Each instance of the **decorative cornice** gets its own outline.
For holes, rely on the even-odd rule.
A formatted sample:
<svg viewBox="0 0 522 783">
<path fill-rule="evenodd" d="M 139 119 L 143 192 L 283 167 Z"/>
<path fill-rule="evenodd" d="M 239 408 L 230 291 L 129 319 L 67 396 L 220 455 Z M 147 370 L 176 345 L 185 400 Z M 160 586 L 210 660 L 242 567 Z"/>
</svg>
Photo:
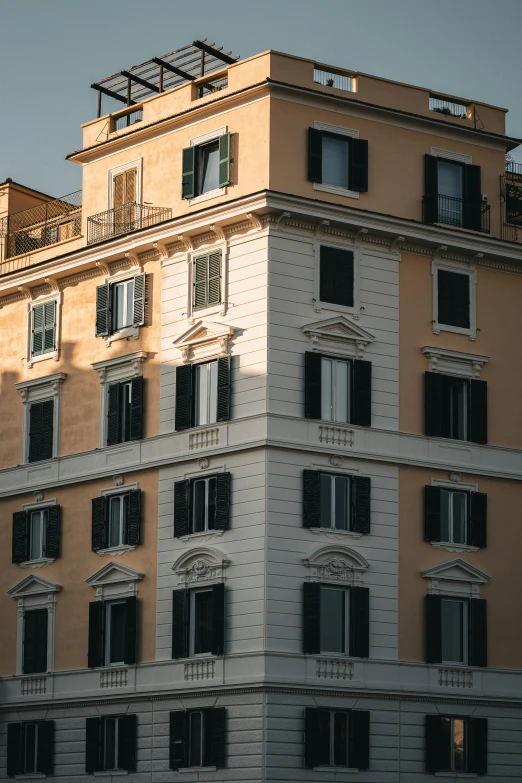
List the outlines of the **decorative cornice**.
<svg viewBox="0 0 522 783">
<path fill-rule="evenodd" d="M 429 368 L 430 372 L 438 372 L 453 375 L 459 377 L 480 378 L 481 369 L 488 362 L 490 357 L 485 355 L 481 355 L 430 346 L 424 346 L 422 350 L 424 354 L 429 360 Z"/>
</svg>

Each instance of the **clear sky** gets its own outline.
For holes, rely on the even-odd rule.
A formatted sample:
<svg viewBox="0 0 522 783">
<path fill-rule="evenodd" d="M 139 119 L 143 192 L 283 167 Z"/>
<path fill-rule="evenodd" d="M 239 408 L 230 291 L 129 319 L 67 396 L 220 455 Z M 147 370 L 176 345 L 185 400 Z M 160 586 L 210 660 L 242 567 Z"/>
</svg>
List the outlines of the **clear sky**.
<svg viewBox="0 0 522 783">
<path fill-rule="evenodd" d="M 96 117 L 96 92 L 89 87 L 92 82 L 204 37 L 244 58 L 270 48 L 296 54 L 337 66 L 369 73 L 508 108 L 507 132 L 522 139 L 522 0 L 255 0 L 48 0 L 0 0 L 0 182 L 7 177 L 59 197 L 81 187 L 80 167 L 64 160 L 66 154 L 81 146 L 80 124 Z M 514 156 L 522 162 L 522 150 Z"/>
</svg>

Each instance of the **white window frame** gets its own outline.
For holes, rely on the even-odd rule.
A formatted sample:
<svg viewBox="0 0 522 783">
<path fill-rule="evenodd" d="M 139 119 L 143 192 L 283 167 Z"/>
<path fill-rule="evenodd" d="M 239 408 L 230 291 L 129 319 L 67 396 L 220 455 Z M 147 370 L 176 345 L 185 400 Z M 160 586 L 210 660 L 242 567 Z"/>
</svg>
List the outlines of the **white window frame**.
<svg viewBox="0 0 522 783">
<path fill-rule="evenodd" d="M 195 423 L 194 427 L 205 426 L 211 426 L 217 424 L 218 388 L 218 368 L 217 359 L 213 359 L 206 362 L 198 363 L 194 365 L 195 372 L 194 373 L 194 403 L 195 419 L 198 418 L 199 402 L 200 402 L 199 385 L 198 379 L 200 374 L 197 368 L 207 367 L 207 388 L 205 405 L 208 421 Z M 212 403 L 213 389 L 215 393 L 214 395 L 215 409 L 212 411 Z M 215 386 L 215 390 L 213 387 L 212 378 L 214 378 Z M 211 364 L 216 368 L 212 372 Z"/>
<path fill-rule="evenodd" d="M 476 284 L 477 278 L 475 266 L 452 261 L 445 259 L 439 259 L 435 258 L 432 262 L 433 292 L 433 334 L 439 334 L 443 331 L 466 335 L 469 337 L 470 341 L 476 341 Z M 439 323 L 438 316 L 438 272 L 439 270 L 468 275 L 469 279 L 470 307 L 470 328 L 467 329 Z"/>
<path fill-rule="evenodd" d="M 52 499 L 22 505 L 22 510 L 30 514 L 34 511 L 38 511 L 48 509 L 49 507 L 57 505 L 56 497 Z M 44 565 L 54 563 L 54 558 L 43 557 L 45 558 L 41 558 L 32 560 L 28 560 L 18 564 L 19 567 L 24 568 L 39 568 Z"/>
<path fill-rule="evenodd" d="M 187 730 L 188 740 L 187 744 L 188 748 L 188 752 L 187 754 L 189 761 L 189 769 L 196 769 L 200 770 L 204 768 L 205 750 L 205 729 L 206 731 L 205 722 L 206 724 L 205 715 L 205 711 L 200 709 L 194 709 L 189 711 L 188 718 L 188 732 Z M 195 765 L 190 763 L 192 735 L 191 728 L 191 717 L 195 714 L 201 715 L 201 735 L 200 758 L 200 763 Z"/>
<path fill-rule="evenodd" d="M 25 364 L 28 369 L 32 368 L 35 363 L 51 359 L 58 363 L 60 357 L 61 335 L 61 309 L 63 302 L 63 292 L 59 292 L 53 291 L 53 293 L 42 296 L 27 302 L 27 343 Z M 37 356 L 32 356 L 32 337 L 33 309 L 37 306 L 55 301 L 55 349 Z"/>
<path fill-rule="evenodd" d="M 314 297 L 313 304 L 314 312 L 319 313 L 323 310 L 345 313 L 353 315 L 357 320 L 360 316 L 360 284 L 359 284 L 362 249 L 360 245 L 330 241 L 326 236 L 322 238 L 315 238 L 314 243 Z M 353 306 L 340 305 L 335 303 L 323 302 L 320 298 L 320 250 L 321 246 L 331 247 L 337 249 L 349 251 L 353 253 L 353 273 L 354 277 L 353 282 Z"/>
<path fill-rule="evenodd" d="M 331 422 L 332 426 L 339 426 L 351 424 L 350 417 L 352 398 L 352 360 L 348 357 L 321 355 L 321 374 L 322 376 L 323 361 L 326 360 L 332 362 L 342 362 L 348 366 L 347 373 L 348 404 L 347 421 L 339 421 L 335 418 L 327 419 L 321 417 L 321 421 L 327 422 Z M 337 369 L 332 364 L 332 382 L 331 389 L 332 393 L 331 406 L 334 418 L 337 413 L 337 401 L 335 395 L 335 381 Z M 321 382 L 321 409 L 323 406 L 323 395 L 325 392 L 324 386 Z"/>
<path fill-rule="evenodd" d="M 143 158 L 138 158 L 138 159 L 125 163 L 113 168 L 108 171 L 108 197 L 107 201 L 109 210 L 114 208 L 113 200 L 114 186 L 114 180 L 115 176 L 131 169 L 136 169 L 136 199 L 137 203 L 142 203 L 142 178 Z"/>
<path fill-rule="evenodd" d="M 329 528 L 321 526 L 322 530 L 333 532 L 350 532 L 351 521 L 351 505 L 352 491 L 351 474 L 340 474 L 327 471 L 320 471 L 320 482 L 322 475 L 329 477 L 330 481 L 331 503 L 331 516 Z M 346 528 L 337 528 L 335 525 L 335 485 L 336 479 L 343 479 L 347 482 L 348 494 Z"/>
<path fill-rule="evenodd" d="M 112 322 L 110 325 L 110 333 L 103 338 L 106 347 L 110 347 L 112 343 L 121 340 L 131 338 L 135 340 L 139 340 L 139 334 L 140 326 L 128 326 L 112 333 Z M 133 267 L 121 270 L 113 274 L 106 274 L 104 282 L 110 286 L 116 285 L 127 281 L 134 280 L 136 276 L 142 273 L 142 268 Z M 109 270 L 104 264 L 103 268 Z"/>
<path fill-rule="evenodd" d="M 119 721 L 124 716 L 118 715 L 102 715 L 103 735 L 103 745 L 104 751 L 103 766 L 103 770 L 94 773 L 94 777 L 110 775 L 118 775 L 127 774 L 127 771 L 119 767 Z M 105 749 L 106 751 L 106 720 L 115 720 L 115 746 L 114 750 L 115 768 L 108 770 L 106 767 Z"/>
<path fill-rule="evenodd" d="M 16 655 L 16 676 L 43 677 L 47 673 L 54 671 L 55 647 L 55 624 L 56 596 L 62 586 L 41 576 L 30 575 L 7 592 L 17 601 L 17 632 Z M 23 649 L 25 618 L 25 613 L 35 609 L 47 609 L 48 616 L 47 621 L 47 668 L 46 672 L 30 675 L 23 675 Z"/>
<path fill-rule="evenodd" d="M 126 484 L 122 484 L 109 488 L 101 489 L 100 496 L 106 496 L 109 503 L 112 496 L 128 495 L 131 491 L 139 489 L 139 483 Z M 134 551 L 136 547 L 132 545 L 122 544 L 114 547 L 108 547 L 97 551 L 98 556 L 102 557 L 106 555 L 117 556 L 126 552 Z"/>
<path fill-rule="evenodd" d="M 330 763 L 327 767 L 342 770 L 350 769 L 349 744 L 350 721 L 351 719 L 350 710 L 342 709 L 330 709 Z M 335 715 L 339 713 L 344 714 L 346 717 L 348 729 L 346 739 L 347 744 L 346 753 L 347 762 L 345 766 L 334 765 L 335 751 Z"/>
<path fill-rule="evenodd" d="M 345 585 L 321 584 L 320 586 L 320 590 L 336 590 L 344 592 L 344 620 L 345 624 L 344 635 L 344 652 L 336 651 L 320 650 L 320 655 L 350 657 L 350 597 L 349 593 L 350 587 Z"/>
<path fill-rule="evenodd" d="M 212 473 L 212 474 L 194 477 L 190 482 L 191 504 L 190 515 L 191 513 L 191 527 L 194 527 L 195 515 L 195 495 L 194 488 L 196 483 L 200 482 L 204 483 L 205 489 L 205 517 L 203 530 L 199 531 L 194 531 L 189 535 L 205 535 L 214 533 L 215 529 L 209 529 L 208 525 L 209 519 L 209 506 L 208 502 L 209 496 L 209 485 L 211 480 L 216 480 L 216 473 Z"/>
<path fill-rule="evenodd" d="M 110 385 L 116 382 L 120 382 L 129 381 L 136 377 L 143 375 L 142 366 L 147 356 L 146 351 L 138 351 L 133 353 L 90 364 L 99 374 L 101 389 L 100 420 L 100 448 L 107 448 L 107 443 L 108 389 Z M 109 448 L 130 447 L 133 443 L 129 441 L 124 443 L 115 445 Z"/>
<path fill-rule="evenodd" d="M 359 130 L 342 127 L 333 125 L 318 121 L 314 121 L 314 128 L 323 132 L 335 134 L 351 138 L 359 139 Z M 321 191 L 350 198 L 359 199 L 360 195 L 359 192 L 345 188 L 314 182 L 313 185 L 314 190 Z"/>
<path fill-rule="evenodd" d="M 462 618 L 462 625 L 461 629 L 462 637 L 462 641 L 463 661 L 453 661 L 443 660 L 440 662 L 444 665 L 459 666 L 469 666 L 469 644 L 468 640 L 469 628 L 469 600 L 466 598 L 456 596 L 442 595 L 441 597 L 442 601 L 446 600 L 447 601 L 457 602 L 463 605 Z M 442 637 L 441 639 L 441 647 L 442 645 Z"/>
<path fill-rule="evenodd" d="M 211 142 L 217 140 L 228 132 L 227 126 L 225 126 L 190 139 L 189 147 L 198 147 Z M 195 205 L 217 197 L 222 195 L 226 195 L 227 191 L 227 186 L 224 186 L 194 197 L 188 200 L 189 206 Z M 196 171 L 198 167 L 196 163 Z"/>
<path fill-rule="evenodd" d="M 34 403 L 41 402 L 52 399 L 54 403 L 53 410 L 53 440 L 52 459 L 57 458 L 59 454 L 60 430 L 61 385 L 67 377 L 65 373 L 60 372 L 36 379 L 15 384 L 15 388 L 21 392 L 23 407 L 22 430 L 22 452 L 21 461 L 23 465 L 29 464 L 30 406 Z"/>
<path fill-rule="evenodd" d="M 195 598 L 196 594 L 206 592 L 212 592 L 212 585 L 202 585 L 204 586 L 191 588 L 189 591 L 189 658 L 204 658 L 213 657 L 213 652 L 206 652 L 195 654 L 196 622 L 196 600 Z"/>
<path fill-rule="evenodd" d="M 468 483 L 457 481 L 450 481 L 438 479 L 431 479 L 431 486 L 439 487 L 450 492 L 464 492 L 468 497 L 467 501 L 469 504 L 469 494 L 473 492 L 479 492 L 479 485 L 475 483 Z M 457 544 L 449 542 L 444 542 L 430 542 L 432 547 L 438 549 L 444 549 L 451 552 L 474 552 L 479 551 L 479 548 L 468 544 Z"/>
<path fill-rule="evenodd" d="M 186 309 L 187 323 L 194 324 L 196 319 L 204 319 L 211 315 L 218 314 L 224 317 L 227 313 L 228 307 L 227 295 L 228 285 L 228 242 L 225 240 L 210 247 L 203 247 L 196 250 L 190 250 L 187 254 L 187 302 Z M 193 293 L 195 269 L 195 258 L 209 253 L 221 251 L 221 268 L 220 283 L 221 287 L 220 296 L 221 301 L 218 303 L 205 308 L 194 310 Z"/>
<path fill-rule="evenodd" d="M 124 286 L 124 311 L 126 312 L 128 308 L 128 286 L 132 281 L 133 287 L 133 302 L 134 300 L 134 295 L 135 275 L 129 275 L 131 276 L 126 276 L 121 279 L 110 281 L 109 284 L 113 290 L 111 292 L 111 296 L 113 296 L 114 288 L 120 286 Z M 114 339 L 123 339 L 118 335 L 124 331 L 125 331 L 129 337 L 128 330 L 132 330 L 132 336 L 135 336 L 135 331 L 139 330 L 139 327 L 133 327 L 132 323 L 113 331 L 115 325 L 111 324 L 111 333 L 110 337 Z M 114 310 L 111 316 L 114 317 Z"/>
<path fill-rule="evenodd" d="M 125 599 L 123 598 L 111 600 L 107 600 L 104 604 L 105 616 L 105 634 L 104 665 L 106 667 L 110 667 L 114 666 L 119 667 L 125 665 L 125 661 L 120 661 L 112 662 L 109 660 L 110 656 L 111 640 L 111 623 L 112 607 L 115 605 L 125 605 Z"/>
<path fill-rule="evenodd" d="M 451 730 L 450 731 L 451 738 L 450 753 L 450 772 L 453 772 L 457 775 L 467 774 L 468 770 L 469 761 L 468 757 L 469 753 L 468 740 L 469 723 L 466 717 L 455 716 L 443 716 L 449 718 Z M 455 732 L 455 721 L 462 721 L 464 730 L 464 741 L 463 745 L 464 753 L 464 760 L 465 766 L 464 770 L 455 770 L 455 744 L 454 740 Z"/>
</svg>

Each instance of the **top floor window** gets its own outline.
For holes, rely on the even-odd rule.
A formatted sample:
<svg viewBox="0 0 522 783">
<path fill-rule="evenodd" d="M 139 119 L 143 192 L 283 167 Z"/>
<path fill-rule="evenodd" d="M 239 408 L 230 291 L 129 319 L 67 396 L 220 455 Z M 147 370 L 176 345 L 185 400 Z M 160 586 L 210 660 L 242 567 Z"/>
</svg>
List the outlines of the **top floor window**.
<svg viewBox="0 0 522 783">
<path fill-rule="evenodd" d="M 230 184 L 230 155 L 231 135 L 227 133 L 217 133 L 215 137 L 206 138 L 199 143 L 197 139 L 188 147 L 182 150 L 182 199 L 191 199 L 210 194 L 219 194 L 220 189 Z"/>
<path fill-rule="evenodd" d="M 457 160 L 430 155 L 425 155 L 425 176 L 424 223 L 439 223 L 489 233 L 489 206 L 482 203 L 481 182 L 481 170 L 479 166 Z"/>
<path fill-rule="evenodd" d="M 356 193 L 368 191 L 368 142 L 355 137 L 352 133 L 344 132 L 341 127 L 338 132 L 313 128 L 309 128 L 309 146 L 308 179 L 316 184 L 319 189 L 325 189 L 332 188 L 334 193 L 338 192 L 342 194 L 347 191 Z"/>
</svg>

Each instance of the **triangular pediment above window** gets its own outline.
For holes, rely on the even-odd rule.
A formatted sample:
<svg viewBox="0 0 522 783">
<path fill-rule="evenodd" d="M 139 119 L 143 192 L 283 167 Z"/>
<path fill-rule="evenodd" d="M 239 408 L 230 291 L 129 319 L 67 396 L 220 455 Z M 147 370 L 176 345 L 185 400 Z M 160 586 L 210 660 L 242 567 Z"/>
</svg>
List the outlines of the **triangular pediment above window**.
<svg viewBox="0 0 522 783">
<path fill-rule="evenodd" d="M 41 576 L 34 575 L 30 575 L 8 591 L 8 594 L 15 598 L 21 598 L 38 595 L 45 595 L 58 592 L 62 589 L 61 585 Z"/>
<path fill-rule="evenodd" d="M 224 324 L 200 320 L 173 341 L 173 345 L 180 350 L 184 363 L 215 358 L 228 354 L 229 350 L 229 343 L 234 333 L 234 328 Z"/>
<path fill-rule="evenodd" d="M 423 576 L 431 580 L 442 580 L 456 582 L 465 582 L 475 584 L 485 584 L 490 581 L 491 577 L 460 558 L 456 558 L 452 560 L 432 567 L 423 571 Z"/>
<path fill-rule="evenodd" d="M 337 316 L 332 318 L 308 324 L 301 328 L 303 333 L 309 337 L 312 351 L 323 353 L 331 351 L 361 358 L 366 347 L 375 340 L 375 336 L 370 333 L 354 321 L 346 316 Z"/>
<path fill-rule="evenodd" d="M 369 568 L 369 564 L 364 557 L 354 550 L 341 546 L 324 546 L 317 550 L 311 555 L 303 560 L 305 566 L 310 569 L 310 578 L 314 580 L 342 582 L 352 583 L 360 580 L 361 575 Z"/>
<path fill-rule="evenodd" d="M 87 579 L 86 583 L 93 587 L 107 586 L 116 584 L 136 582 L 142 579 L 144 574 L 128 566 L 114 562 L 110 562 L 101 569 Z"/>
</svg>

